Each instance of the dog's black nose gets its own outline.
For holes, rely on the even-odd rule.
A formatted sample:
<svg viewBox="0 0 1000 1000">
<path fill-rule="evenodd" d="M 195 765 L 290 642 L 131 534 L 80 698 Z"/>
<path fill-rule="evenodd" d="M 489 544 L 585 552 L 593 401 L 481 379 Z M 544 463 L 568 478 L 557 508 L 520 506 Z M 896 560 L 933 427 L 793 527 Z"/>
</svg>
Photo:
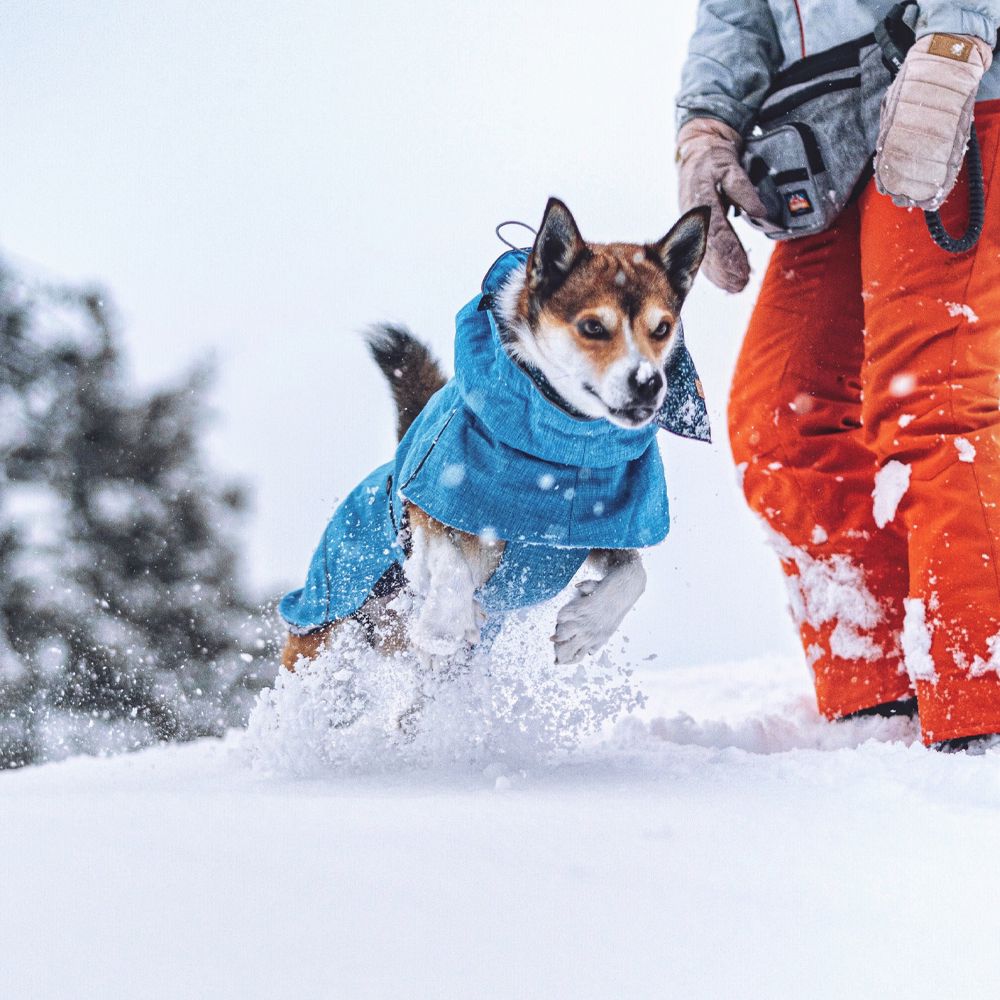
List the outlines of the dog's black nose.
<svg viewBox="0 0 1000 1000">
<path fill-rule="evenodd" d="M 628 385 L 633 398 L 637 402 L 648 402 L 655 399 L 661 390 L 664 381 L 661 373 L 655 370 L 641 378 L 638 369 L 631 372 L 628 377 Z"/>
</svg>

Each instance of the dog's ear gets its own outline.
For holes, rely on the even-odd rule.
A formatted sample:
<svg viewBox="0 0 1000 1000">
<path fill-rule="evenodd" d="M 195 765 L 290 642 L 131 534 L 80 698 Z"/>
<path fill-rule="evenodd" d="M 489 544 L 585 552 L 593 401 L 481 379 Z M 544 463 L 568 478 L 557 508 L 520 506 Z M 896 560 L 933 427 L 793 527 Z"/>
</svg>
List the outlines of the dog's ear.
<svg viewBox="0 0 1000 1000">
<path fill-rule="evenodd" d="M 699 207 L 686 212 L 665 237 L 658 242 L 647 247 L 647 253 L 662 265 L 673 288 L 683 301 L 689 291 L 706 252 L 709 221 L 711 213 L 709 207 Z"/>
<path fill-rule="evenodd" d="M 574 266 L 589 252 L 570 211 L 563 202 L 555 198 L 549 198 L 541 225 L 527 263 L 527 281 L 529 290 L 534 294 L 549 294 L 561 284 Z"/>
</svg>

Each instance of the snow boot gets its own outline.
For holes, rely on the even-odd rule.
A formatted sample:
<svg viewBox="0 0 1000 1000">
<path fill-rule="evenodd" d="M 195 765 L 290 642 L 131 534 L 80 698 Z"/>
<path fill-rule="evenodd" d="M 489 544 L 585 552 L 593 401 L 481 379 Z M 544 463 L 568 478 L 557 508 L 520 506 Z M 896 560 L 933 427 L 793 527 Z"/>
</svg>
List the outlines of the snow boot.
<svg viewBox="0 0 1000 1000">
<path fill-rule="evenodd" d="M 861 709 L 841 717 L 843 719 L 851 719 L 865 717 L 881 717 L 888 718 L 901 716 L 912 719 L 917 716 L 918 708 L 917 698 L 911 697 L 887 702 L 866 708 Z"/>
<path fill-rule="evenodd" d="M 949 754 L 960 753 L 965 753 L 972 756 L 981 756 L 988 750 L 1000 747 L 1000 734 L 983 734 L 985 735 L 962 737 L 932 743 L 931 748 L 940 752 Z"/>
</svg>

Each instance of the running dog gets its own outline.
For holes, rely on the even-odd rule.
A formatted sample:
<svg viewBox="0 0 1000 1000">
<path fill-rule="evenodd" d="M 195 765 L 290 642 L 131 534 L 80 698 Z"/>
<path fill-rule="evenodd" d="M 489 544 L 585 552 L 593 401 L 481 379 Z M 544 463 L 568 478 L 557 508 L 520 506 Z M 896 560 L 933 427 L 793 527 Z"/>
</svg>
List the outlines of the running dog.
<svg viewBox="0 0 1000 1000">
<path fill-rule="evenodd" d="M 395 458 L 365 479 L 334 513 L 302 588 L 286 595 L 279 608 L 290 630 L 281 662 L 290 670 L 317 656 L 335 628 L 346 620 L 360 622 L 373 645 L 384 650 L 412 649 L 425 664 L 439 667 L 479 642 L 484 624 L 513 608 L 539 603 L 560 593 L 585 562 L 589 575 L 559 611 L 553 641 L 556 662 L 570 664 L 603 647 L 644 590 L 646 579 L 638 549 L 661 541 L 670 526 L 663 469 L 655 439 L 657 429 L 704 411 L 700 387 L 684 343 L 679 314 L 705 254 L 709 209 L 693 209 L 658 242 L 596 244 L 584 240 L 568 207 L 551 198 L 531 251 L 509 251 L 493 264 L 478 295 L 457 316 L 456 376 L 448 381 L 428 349 L 405 330 L 384 325 L 368 333 L 368 349 L 389 383 L 396 405 L 399 446 Z"/>
</svg>

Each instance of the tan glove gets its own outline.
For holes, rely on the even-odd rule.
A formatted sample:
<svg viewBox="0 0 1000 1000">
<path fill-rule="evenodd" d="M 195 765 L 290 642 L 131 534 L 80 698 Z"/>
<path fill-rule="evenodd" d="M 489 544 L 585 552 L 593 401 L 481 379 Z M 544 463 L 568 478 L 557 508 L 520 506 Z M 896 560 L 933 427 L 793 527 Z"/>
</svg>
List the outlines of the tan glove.
<svg viewBox="0 0 1000 1000">
<path fill-rule="evenodd" d="M 766 216 L 766 209 L 740 163 L 739 154 L 742 143 L 741 135 L 728 125 L 716 119 L 696 118 L 685 123 L 678 133 L 677 144 L 680 207 L 683 212 L 698 206 L 709 206 L 711 210 L 708 238 L 708 247 L 701 270 L 718 287 L 732 293 L 740 292 L 749 281 L 750 268 L 746 252 L 727 218 L 728 208 L 732 203 L 751 216 L 762 218 Z"/>
<path fill-rule="evenodd" d="M 879 191 L 890 196 L 898 206 L 935 210 L 943 204 L 956 182 L 971 132 L 974 106 L 981 79 L 991 65 L 993 53 L 985 41 L 973 36 L 933 34 L 918 39 L 905 58 L 900 72 L 883 100 L 875 166 L 876 183 Z"/>
</svg>

